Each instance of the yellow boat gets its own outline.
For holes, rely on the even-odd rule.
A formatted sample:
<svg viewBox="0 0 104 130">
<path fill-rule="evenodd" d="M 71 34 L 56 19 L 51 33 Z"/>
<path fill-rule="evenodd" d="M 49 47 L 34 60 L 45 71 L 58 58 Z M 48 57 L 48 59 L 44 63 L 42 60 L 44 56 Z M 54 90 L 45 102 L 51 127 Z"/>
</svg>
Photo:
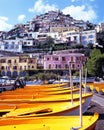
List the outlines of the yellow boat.
<svg viewBox="0 0 104 130">
<path fill-rule="evenodd" d="M 48 112 L 49 116 L 51 114 L 53 114 L 48 111 L 50 110 L 54 110 L 54 107 L 56 111 L 55 105 L 57 107 L 59 107 L 61 105 L 62 107 L 67 106 L 67 108 L 70 107 L 66 105 L 68 105 L 73 108 L 76 109 L 75 107 L 77 106 L 73 106 L 71 102 L 72 101 L 71 97 L 72 96 L 67 94 L 65 95 L 56 95 L 48 96 L 40 98 L 36 98 L 31 100 L 32 99 L 28 100 L 17 99 L 13 100 L 14 99 L 8 100 L 2 100 L 0 103 L 0 112 L 6 114 L 4 113 L 10 112 L 9 114 L 10 116 L 10 113 L 17 113 L 18 111 L 18 115 L 22 112 L 22 113 L 26 110 L 27 114 L 30 111 L 31 114 L 28 116 L 32 115 L 30 116 L 36 116 L 36 114 L 34 114 L 35 113 L 37 113 L 38 109 L 37 107 L 39 106 L 39 108 L 40 109 L 42 110 L 39 110 L 42 114 L 44 114 L 45 112 L 46 116 Z M 83 114 L 86 111 L 91 101 L 91 99 L 93 95 L 92 93 L 85 93 L 87 94 L 83 94 L 82 97 L 84 99 L 83 108 L 82 106 L 83 110 Z M 76 105 L 76 103 L 79 104 L 78 102 L 79 98 L 80 95 L 78 94 L 74 94 L 73 97 L 73 104 Z M 74 114 L 78 114 L 78 110 L 77 112 L 74 112 Z M 45 109 L 42 109 L 42 106 L 44 107 L 45 105 Z M 34 108 L 34 107 L 37 108 L 37 112 Z M 17 94 L 17 98 L 19 98 L 18 96 Z M 31 110 L 33 111 L 31 113 Z M 56 105 L 58 104 L 59 106 Z M 48 107 L 51 106 L 50 108 Z M 33 108 L 33 109 L 29 109 L 32 108 Z M 24 108 L 25 107 L 25 110 Z M 27 111 L 26 109 L 27 108 Z M 60 112 L 60 109 L 59 110 Z M 58 110 L 57 111 L 58 113 Z M 43 110 L 43 113 L 42 112 Z M 41 106 L 41 108 L 40 107 Z"/>
<path fill-rule="evenodd" d="M 97 92 L 102 91 L 104 94 L 104 82 L 95 82 L 94 84 L 93 82 L 94 90 L 95 88 Z"/>
<path fill-rule="evenodd" d="M 29 88 L 31 89 L 27 88 L 29 89 L 24 89 L 24 91 L 47 91 L 45 92 L 52 91 L 57 91 L 70 90 L 72 88 L 68 87 L 59 87 L 55 88 L 57 87 L 53 88 L 49 88 L 45 87 L 46 88 Z M 20 91 L 22 90 L 17 90 Z"/>
<path fill-rule="evenodd" d="M 51 92 L 60 91 L 71 90 L 71 88 L 69 87 L 64 88 L 62 87 L 59 87 L 55 88 L 34 88 L 28 89 L 30 88 L 26 89 L 17 89 L 14 91 L 5 91 L 1 93 L 1 95 L 5 94 L 3 95 L 11 94 L 15 94 L 16 93 L 21 94 L 23 91 L 23 93 L 26 92 L 35 92 L 33 93 L 38 92 Z M 74 87 L 73 86 L 73 90 L 79 89 Z"/>
<path fill-rule="evenodd" d="M 77 88 L 75 89 L 71 90 L 67 89 L 69 90 L 57 91 L 45 91 L 47 92 L 43 91 L 33 91 L 29 90 L 25 91 L 27 90 L 19 91 L 20 92 L 15 91 L 13 92 L 13 96 L 15 94 L 16 96 L 17 92 L 19 95 L 19 93 L 24 94 L 24 93 L 28 95 L 31 95 L 29 94 L 34 95 L 41 95 L 39 94 L 44 95 L 56 95 L 60 94 L 58 95 L 63 94 L 70 94 L 72 90 L 72 92 L 75 93 L 73 92 L 78 92 L 79 90 L 79 88 Z M 0 94 L 0 99 L 10 98 L 9 97 L 9 96 L 12 97 L 12 93 L 8 94 L 6 92 L 6 95 L 4 91 L 4 94 Z"/>
<path fill-rule="evenodd" d="M 40 117 L 24 118 L 1 118 L 0 121 L 0 130 L 58 130 L 56 129 L 63 130 L 76 130 L 74 129 L 79 130 L 94 130 L 99 116 L 98 113 L 96 113 L 92 116 L 82 116 L 82 124 L 80 121 L 80 117 L 78 116 L 56 116 L 44 117 Z"/>
<path fill-rule="evenodd" d="M 0 104 L 0 110 L 1 114 L 3 112 L 8 112 L 3 116 L 8 117 L 14 117 L 18 116 L 23 117 L 24 115 L 24 117 L 28 116 L 26 117 L 39 116 L 51 116 L 49 115 L 55 116 L 60 115 L 64 116 L 68 115 L 66 116 L 71 115 L 79 115 L 79 105 L 80 105 L 79 101 L 74 101 L 72 105 L 72 102 L 61 102 L 45 103 L 40 103 L 30 104 L 26 103 L 16 104 L 9 104 L 11 105 L 5 104 Z M 84 113 L 86 110 L 87 109 L 85 105 L 85 100 L 83 100 L 82 103 L 82 112 Z"/>
<path fill-rule="evenodd" d="M 102 91 L 103 95 L 104 93 L 104 83 L 98 82 L 94 82 L 96 83 L 87 83 L 86 86 L 89 87 L 90 90 L 92 91 L 96 90 L 94 91 L 98 92 Z M 85 87 L 85 84 L 82 85 Z"/>
<path fill-rule="evenodd" d="M 35 87 L 39 88 L 37 87 L 46 88 L 51 88 L 60 87 L 64 87 L 68 85 L 65 83 L 60 83 L 62 84 L 59 83 L 57 84 L 48 84 L 36 85 L 32 84 L 34 85 L 27 85 L 24 87 L 25 89 L 30 88 L 37 88 Z"/>
<path fill-rule="evenodd" d="M 24 103 L 22 102 L 27 103 L 31 103 L 42 102 L 40 103 L 44 102 L 48 102 L 46 103 L 51 102 L 59 102 L 66 101 L 70 101 L 72 100 L 72 96 L 71 94 L 67 94 L 53 95 L 44 95 L 38 94 L 40 95 L 35 95 L 27 94 L 29 95 L 23 94 L 19 94 L 21 93 L 13 95 L 12 94 L 10 95 L 5 95 L 5 99 L 4 96 L 1 96 L 0 104 L 1 103 L 13 103 L 11 104 L 16 103 Z M 91 99 L 93 95 L 93 93 L 88 93 L 84 94 L 83 92 L 82 97 L 83 99 L 87 99 L 87 98 Z M 79 100 L 80 94 L 76 93 L 73 93 L 73 101 L 75 101 Z"/>
</svg>

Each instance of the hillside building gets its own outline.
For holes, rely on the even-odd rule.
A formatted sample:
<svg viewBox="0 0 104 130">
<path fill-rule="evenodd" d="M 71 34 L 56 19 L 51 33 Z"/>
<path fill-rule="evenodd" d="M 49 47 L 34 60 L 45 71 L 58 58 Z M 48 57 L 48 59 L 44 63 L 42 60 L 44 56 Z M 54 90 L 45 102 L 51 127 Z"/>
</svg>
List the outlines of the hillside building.
<svg viewBox="0 0 104 130">
<path fill-rule="evenodd" d="M 24 56 L 23 55 L 19 56 L 10 56 L 6 57 L 8 56 L 2 57 L 0 57 L 0 65 L 1 75 L 3 76 L 7 75 L 8 76 L 15 76 L 13 77 L 20 76 L 26 76 L 26 72 L 24 71 L 29 70 L 36 70 L 37 68 L 37 62 L 36 58 L 28 56 Z"/>
</svg>

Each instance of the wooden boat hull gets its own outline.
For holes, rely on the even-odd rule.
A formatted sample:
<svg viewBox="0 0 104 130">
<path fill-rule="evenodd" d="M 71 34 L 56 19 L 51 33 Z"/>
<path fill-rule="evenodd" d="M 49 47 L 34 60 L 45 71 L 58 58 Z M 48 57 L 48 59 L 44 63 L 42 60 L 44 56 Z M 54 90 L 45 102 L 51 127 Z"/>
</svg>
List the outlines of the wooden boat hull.
<svg viewBox="0 0 104 130">
<path fill-rule="evenodd" d="M 71 92 L 71 90 L 65 90 L 63 91 L 48 92 L 32 92 L 34 91 L 30 92 L 25 92 L 24 90 L 23 94 L 22 92 L 20 96 L 20 94 L 16 94 L 14 91 L 15 95 L 13 94 L 6 94 L 8 95 L 4 94 L 6 95 L 2 94 L 4 95 L 1 94 L 0 96 L 0 100 L 13 99 L 17 99 L 17 100 L 21 98 L 22 99 L 26 99 L 24 98 L 28 99 L 29 97 L 32 98 L 33 98 L 38 96 L 39 98 L 39 94 L 42 98 L 41 94 L 42 95 L 48 95 L 46 96 L 51 95 L 55 95 L 66 94 L 70 94 Z M 80 90 L 78 89 L 74 89 L 73 91 L 74 92 L 72 93 L 77 92 Z M 25 95 L 24 96 L 24 94 L 25 94 Z M 21 97 L 21 95 L 22 95 L 22 96 Z"/>
<path fill-rule="evenodd" d="M 7 91 L 2 93 L 2 95 L 5 94 L 6 95 L 11 93 L 12 94 L 18 93 L 17 94 L 24 92 L 51 92 L 60 91 L 71 90 L 71 88 L 69 87 L 64 88 L 60 87 L 57 88 L 38 88 L 24 89 L 18 89 L 14 91 Z M 77 89 L 75 87 L 72 89 Z"/>
<path fill-rule="evenodd" d="M 71 101 L 71 94 L 64 94 L 60 95 L 62 94 L 58 95 L 36 95 L 38 96 L 32 95 L 27 95 L 23 94 L 25 95 L 14 95 L 13 99 L 11 99 L 13 98 L 9 99 L 8 98 L 0 100 L 0 103 L 10 103 L 8 104 L 12 103 L 10 104 L 26 103 L 38 103 L 36 102 L 41 103 L 48 102 L 46 103 L 53 102 L 60 102 L 67 101 Z M 86 100 L 88 97 L 90 98 L 89 102 L 90 102 L 93 95 L 93 93 L 85 93 L 87 94 L 82 94 L 82 98 Z M 73 94 L 73 101 L 78 101 L 80 96 L 79 94 Z"/>
<path fill-rule="evenodd" d="M 0 129 L 3 130 L 31 130 L 29 129 L 34 130 L 58 130 L 56 129 L 63 130 L 70 130 L 75 128 L 79 130 L 94 130 L 97 121 L 99 116 L 98 113 L 95 113 L 94 116 L 84 116 L 82 117 L 83 123 L 81 128 L 80 125 L 80 120 L 79 116 L 72 116 L 68 117 L 64 116 L 56 116 L 44 117 L 40 117 L 24 118 L 1 118 L 0 121 Z"/>
<path fill-rule="evenodd" d="M 31 89 L 33 88 L 29 89 L 30 88 L 26 89 L 17 89 L 14 91 L 7 91 L 2 93 L 1 95 L 9 95 L 14 94 L 12 95 L 18 94 L 18 95 L 22 93 L 32 93 L 45 92 L 45 93 L 48 92 L 46 93 L 50 92 L 48 93 L 53 92 L 58 92 L 71 91 L 71 88 L 70 87 L 62 88 L 64 87 L 60 87 L 56 88 L 35 88 Z M 73 91 L 78 89 L 79 88 L 73 87 Z"/>
<path fill-rule="evenodd" d="M 79 115 L 79 103 L 78 101 L 74 101 L 73 104 L 70 102 L 54 102 L 46 103 L 48 102 L 44 103 L 46 102 L 42 103 L 36 103 L 34 104 L 30 103 L 32 104 L 24 103 L 23 103 L 16 105 L 15 103 L 13 107 L 12 105 L 12 109 L 10 105 L 11 111 L 5 115 L 7 116 L 5 117 L 27 117 L 42 116 L 51 116 L 49 115 L 55 116 L 59 116 L 57 115 L 64 116 L 75 115 Z M 82 113 L 86 112 L 90 103 L 91 99 L 91 96 L 89 96 L 84 99 L 86 100 L 83 100 L 82 105 Z M 2 108 L 2 106 L 0 110 L 2 112 L 3 109 L 3 112 L 8 110 L 9 108 L 8 106 L 7 108 L 4 104 L 5 107 Z M 6 107 L 6 109 L 4 108 Z"/>
<path fill-rule="evenodd" d="M 12 107 L 10 112 L 4 115 L 6 117 L 18 117 L 16 116 L 25 117 L 41 116 L 50 116 L 50 115 L 54 116 L 59 115 L 63 116 L 66 115 L 64 116 L 73 115 L 79 115 L 79 101 L 75 101 L 77 102 L 73 102 L 73 104 L 70 102 L 62 102 L 48 103 L 44 103 L 28 104 L 24 103 L 16 105 L 15 103 L 13 107 Z M 7 111 L 8 108 L 9 110 L 9 106 L 6 110 L 5 107 L 7 107 L 3 104 L 4 105 L 0 107 L 0 111 L 2 112 Z M 82 106 L 84 106 L 85 101 L 83 99 Z M 85 112 L 85 110 L 82 111 Z"/>
</svg>

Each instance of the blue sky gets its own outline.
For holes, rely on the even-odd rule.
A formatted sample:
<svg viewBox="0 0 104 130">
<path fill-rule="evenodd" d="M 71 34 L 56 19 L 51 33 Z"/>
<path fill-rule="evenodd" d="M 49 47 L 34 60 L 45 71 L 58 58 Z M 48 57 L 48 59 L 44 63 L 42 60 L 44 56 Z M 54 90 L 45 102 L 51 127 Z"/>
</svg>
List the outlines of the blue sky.
<svg viewBox="0 0 104 130">
<path fill-rule="evenodd" d="M 103 9 L 104 4 L 104 0 L 0 0 L 0 31 L 7 31 L 11 29 L 14 25 L 21 23 L 25 23 L 30 20 L 37 15 L 44 14 L 44 13 L 49 11 L 50 10 L 60 10 L 65 14 L 70 14 L 73 18 L 77 19 L 81 19 L 85 21 L 89 20 L 90 22 L 95 23 L 104 22 L 104 7 Z"/>
</svg>

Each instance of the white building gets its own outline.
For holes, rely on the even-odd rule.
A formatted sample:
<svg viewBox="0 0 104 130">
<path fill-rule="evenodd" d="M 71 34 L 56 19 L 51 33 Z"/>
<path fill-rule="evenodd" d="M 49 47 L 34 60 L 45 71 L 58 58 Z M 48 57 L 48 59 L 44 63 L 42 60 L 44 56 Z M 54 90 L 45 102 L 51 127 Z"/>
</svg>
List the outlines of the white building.
<svg viewBox="0 0 104 130">
<path fill-rule="evenodd" d="M 12 52 L 23 53 L 22 46 L 23 43 L 22 42 L 20 39 L 14 39 L 16 40 L 11 39 L 13 40 L 9 39 L 8 40 L 0 41 L 0 50 L 5 51 Z"/>
<path fill-rule="evenodd" d="M 75 43 L 80 44 L 80 33 L 78 32 L 68 32 L 66 35 L 66 39 L 70 40 L 68 41 L 71 42 Z"/>
<path fill-rule="evenodd" d="M 94 30 L 88 30 L 84 31 L 76 30 L 72 29 L 74 30 L 69 31 L 71 30 L 64 32 L 63 33 L 61 37 L 62 40 L 66 39 L 66 41 L 69 40 L 67 41 L 71 43 L 71 45 L 78 44 L 83 44 L 85 46 L 89 44 L 90 43 L 94 44 L 95 42 L 96 44 L 96 31 Z"/>
<path fill-rule="evenodd" d="M 96 42 L 96 31 L 94 30 L 89 30 L 81 32 L 81 44 L 83 44 L 85 46 L 89 44 L 90 43 L 95 44 Z"/>
</svg>

